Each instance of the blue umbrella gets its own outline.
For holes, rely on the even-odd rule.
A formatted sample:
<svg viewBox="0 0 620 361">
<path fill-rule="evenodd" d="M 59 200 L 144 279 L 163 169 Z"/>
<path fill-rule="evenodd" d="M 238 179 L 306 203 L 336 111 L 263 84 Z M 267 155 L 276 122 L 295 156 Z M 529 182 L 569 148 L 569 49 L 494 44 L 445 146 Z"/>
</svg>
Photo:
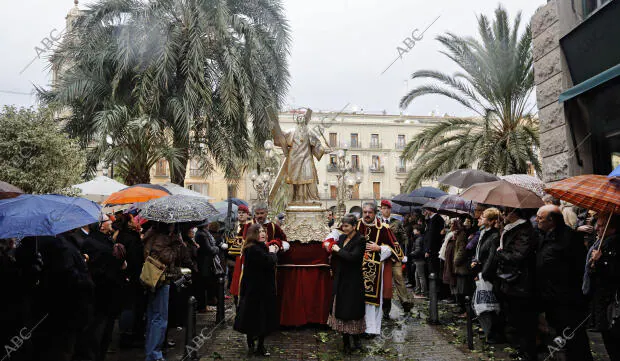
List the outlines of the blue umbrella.
<svg viewBox="0 0 620 361">
<path fill-rule="evenodd" d="M 614 169 L 608 176 L 609 177 L 620 177 L 620 165 Z"/>
<path fill-rule="evenodd" d="M 93 223 L 97 223 L 100 218 L 101 207 L 88 199 L 54 195 L 35 195 L 25 194 L 15 198 L 0 200 L 0 239 L 13 238 L 21 238 L 31 236 L 55 236 L 64 232 Z"/>
<path fill-rule="evenodd" d="M 249 203 L 241 199 L 237 198 L 227 198 L 229 199 L 225 200 L 226 202 L 229 200 L 234 204 L 238 206 L 243 205 L 248 206 L 249 208 Z"/>
<path fill-rule="evenodd" d="M 227 218 L 228 210 L 228 201 L 217 202 L 212 204 L 214 208 L 218 211 L 218 214 L 209 218 L 209 222 L 216 221 L 225 223 Z M 233 202 L 232 208 L 232 212 L 231 216 L 233 222 L 237 220 L 237 214 L 238 206 Z"/>
</svg>

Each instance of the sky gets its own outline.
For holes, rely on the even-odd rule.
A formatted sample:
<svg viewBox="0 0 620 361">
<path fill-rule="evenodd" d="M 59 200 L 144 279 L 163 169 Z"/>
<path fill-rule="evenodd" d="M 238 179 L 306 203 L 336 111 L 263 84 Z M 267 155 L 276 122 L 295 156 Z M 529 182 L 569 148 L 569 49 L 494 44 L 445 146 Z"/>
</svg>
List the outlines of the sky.
<svg viewBox="0 0 620 361">
<path fill-rule="evenodd" d="M 477 36 L 477 15 L 484 14 L 491 17 L 500 2 L 493 0 L 436 0 L 430 1 L 406 0 L 283 0 L 291 29 L 292 41 L 289 63 L 291 76 L 286 108 L 309 107 L 316 111 L 348 111 L 400 113 L 399 100 L 408 90 L 425 81 L 409 79 L 412 72 L 423 69 L 437 70 L 449 73 L 457 72 L 459 68 L 440 52 L 442 48 L 435 37 L 448 31 L 460 35 Z M 73 0 L 30 0 L 20 1 L 0 0 L 0 48 L 3 53 L 0 57 L 0 105 L 32 106 L 36 104 L 36 99 L 32 94 L 34 86 L 49 86 L 50 74 L 45 57 L 51 53 L 48 41 L 58 37 L 65 27 L 65 16 L 73 6 Z M 425 96 L 418 99 L 402 112 L 409 115 L 436 115 L 468 116 L 473 114 L 452 100 L 439 96 Z M 529 21 L 537 8 L 545 4 L 546 0 L 505 0 L 500 3 L 508 10 L 512 20 L 518 11 L 522 11 L 522 27 Z M 79 6 L 83 8 L 94 1 L 81 0 Z M 403 49 L 399 60 L 398 46 Z M 419 40 L 409 41 L 413 34 Z"/>
</svg>

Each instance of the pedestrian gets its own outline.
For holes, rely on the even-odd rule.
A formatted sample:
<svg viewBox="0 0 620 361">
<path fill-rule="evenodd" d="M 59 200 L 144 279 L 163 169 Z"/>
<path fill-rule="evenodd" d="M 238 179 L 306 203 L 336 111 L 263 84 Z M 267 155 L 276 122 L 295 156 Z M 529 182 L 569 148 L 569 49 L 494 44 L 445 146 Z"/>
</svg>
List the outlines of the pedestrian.
<svg viewBox="0 0 620 361">
<path fill-rule="evenodd" d="M 497 265 L 496 252 L 499 245 L 499 231 L 500 211 L 496 208 L 492 207 L 484 210 L 481 214 L 479 219 L 480 233 L 475 255 L 471 265 L 473 273 L 476 275 L 476 282 L 480 274 L 485 282 L 489 282 L 493 287 L 493 293 L 497 299 L 497 291 L 499 288 L 499 284 L 497 276 Z M 494 344 L 503 342 L 503 325 L 502 318 L 494 311 L 480 313 L 478 318 L 485 334 L 487 344 Z"/>
<path fill-rule="evenodd" d="M 517 342 L 519 348 L 518 353 L 526 360 L 537 360 L 536 343 L 536 331 L 538 327 L 538 315 L 535 303 L 535 278 L 537 239 L 532 225 L 526 217 L 525 211 L 519 209 L 507 207 L 504 212 L 504 227 L 500 237 L 500 245 L 497 252 L 498 267 L 497 274 L 500 279 L 500 299 L 505 310 L 508 322 L 516 331 Z"/>
<path fill-rule="evenodd" d="M 235 307 L 238 305 L 239 284 L 241 271 L 241 251 L 247 229 L 246 224 L 251 222 L 249 208 L 244 205 L 240 205 L 237 212 L 238 220 L 238 226 L 236 232 L 235 237 L 229 239 L 229 245 L 227 257 L 228 277 L 228 287 L 229 291 L 234 298 Z"/>
<path fill-rule="evenodd" d="M 278 328 L 279 322 L 279 317 L 277 305 L 275 271 L 279 247 L 275 244 L 266 246 L 267 232 L 261 224 L 253 224 L 247 229 L 245 243 L 242 250 L 244 261 L 243 265 L 244 269 L 240 287 L 239 304 L 234 323 L 234 330 L 246 334 L 249 353 L 264 356 L 270 355 L 264 344 L 265 337 Z M 256 340 L 258 343 L 254 350 Z"/>
<path fill-rule="evenodd" d="M 182 241 L 180 235 L 175 229 L 175 224 L 169 224 L 154 222 L 144 236 L 144 246 L 145 258 L 149 256 L 162 263 L 166 268 L 163 279 L 158 282 L 154 290 L 148 290 L 148 297 L 146 330 L 145 351 L 146 361 L 164 361 L 162 350 L 164 344 L 168 321 L 168 310 L 170 291 L 170 281 L 178 278 L 180 271 L 178 267 L 180 262 Z"/>
<path fill-rule="evenodd" d="M 450 231 L 446 238 L 444 256 L 445 257 L 442 277 L 443 283 L 449 287 L 450 293 L 456 304 L 460 303 L 457 297 L 457 287 L 456 289 L 457 282 L 454 264 L 455 246 L 456 242 L 457 230 L 462 230 L 462 225 L 458 219 L 455 218 L 450 220 Z"/>
<path fill-rule="evenodd" d="M 356 230 L 357 218 L 353 215 L 345 215 L 341 221 L 341 229 L 343 233 L 331 249 L 331 260 L 334 279 L 332 293 L 332 308 L 328 320 L 328 325 L 336 331 L 342 333 L 345 354 L 351 353 L 350 335 L 353 339 L 354 349 L 361 349 L 360 334 L 365 333 L 365 305 L 362 266 L 365 249 L 365 241 Z"/>
<path fill-rule="evenodd" d="M 453 268 L 456 276 L 456 297 L 459 308 L 458 313 L 463 317 L 467 311 L 465 307 L 465 297 L 473 295 L 473 278 L 471 270 L 471 256 L 466 247 L 468 242 L 467 235 L 467 231 L 464 227 L 460 228 L 455 226 L 453 236 L 455 241 L 454 246 Z"/>
<path fill-rule="evenodd" d="M 206 221 L 197 226 L 197 231 L 195 235 L 195 240 L 198 245 L 197 256 L 197 264 L 200 276 L 199 283 L 195 288 L 196 292 L 198 312 L 202 313 L 214 310 L 214 303 L 216 288 L 213 286 L 216 285 L 215 265 L 214 262 L 220 250 L 217 246 L 214 238 L 208 229 L 210 222 Z"/>
<path fill-rule="evenodd" d="M 589 252 L 586 276 L 589 281 L 589 287 L 584 287 L 587 294 L 591 295 L 591 300 L 594 310 L 593 315 L 595 328 L 601 332 L 606 349 L 611 361 L 620 361 L 620 238 L 620 215 L 600 215 L 595 227 L 598 239 Z"/>
<path fill-rule="evenodd" d="M 414 304 L 405 285 L 405 282 L 402 270 L 403 269 L 402 264 L 408 262 L 404 252 L 408 239 L 406 232 L 401 221 L 392 216 L 392 206 L 390 200 L 381 200 L 381 214 L 380 218 L 383 224 L 387 224 L 397 240 L 394 243 L 397 253 L 403 253 L 403 257 L 392 262 L 392 276 L 396 299 L 400 302 L 404 312 L 409 313 Z M 391 307 L 391 302 L 384 302 L 384 314 L 389 314 Z"/>
<path fill-rule="evenodd" d="M 413 244 L 413 248 L 409 256 L 411 260 L 415 265 L 415 280 L 414 297 L 420 298 L 423 297 L 427 297 L 428 291 L 426 273 L 426 264 L 424 256 L 424 240 L 421 231 L 421 226 L 417 224 L 413 226 L 412 231 L 414 240 Z"/>
<path fill-rule="evenodd" d="M 556 205 L 545 205 L 537 211 L 537 223 L 540 235 L 538 250 L 536 256 L 536 273 L 537 293 L 540 300 L 540 310 L 545 313 L 546 322 L 555 330 L 555 335 L 562 335 L 568 328 L 574 334 L 573 338 L 566 341 L 566 361 L 579 360 L 588 361 L 592 359 L 585 323 L 581 323 L 586 317 L 586 304 L 581 289 L 583 271 L 587 252 L 583 243 L 583 237 L 569 227 L 564 222 L 563 212 Z"/>
<path fill-rule="evenodd" d="M 439 274 L 440 267 L 438 255 L 444 240 L 442 233 L 445 225 L 444 219 L 438 214 L 425 209 L 425 212 L 428 218 L 427 228 L 424 234 L 424 239 L 425 257 L 428 263 L 428 267 L 429 273 Z"/>
</svg>

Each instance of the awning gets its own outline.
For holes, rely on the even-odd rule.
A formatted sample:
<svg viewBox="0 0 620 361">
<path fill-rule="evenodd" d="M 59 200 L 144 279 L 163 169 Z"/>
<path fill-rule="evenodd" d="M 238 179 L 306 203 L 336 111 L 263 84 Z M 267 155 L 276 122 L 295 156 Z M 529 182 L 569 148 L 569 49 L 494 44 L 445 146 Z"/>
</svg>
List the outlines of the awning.
<svg viewBox="0 0 620 361">
<path fill-rule="evenodd" d="M 592 77 L 569 89 L 560 94 L 559 98 L 559 102 L 561 103 L 571 99 L 592 89 L 616 77 L 620 76 L 620 63 Z"/>
</svg>

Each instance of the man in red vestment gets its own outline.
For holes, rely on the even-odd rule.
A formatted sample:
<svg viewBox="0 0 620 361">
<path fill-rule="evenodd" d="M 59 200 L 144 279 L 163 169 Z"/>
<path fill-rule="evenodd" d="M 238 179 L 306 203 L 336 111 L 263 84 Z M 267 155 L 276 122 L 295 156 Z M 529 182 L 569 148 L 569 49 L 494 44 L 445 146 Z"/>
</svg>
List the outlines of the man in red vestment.
<svg viewBox="0 0 620 361">
<path fill-rule="evenodd" d="M 265 202 L 259 202 L 254 207 L 254 219 L 241 227 L 238 235 L 244 239 L 250 226 L 255 223 L 262 224 L 266 231 L 267 235 L 267 244 L 274 244 L 278 246 L 279 250 L 284 251 L 288 250 L 290 246 L 288 242 L 285 234 L 277 224 L 267 220 L 268 206 Z M 241 254 L 236 260 L 236 262 L 230 289 L 231 294 L 237 297 L 239 293 L 239 287 L 242 275 L 242 270 L 243 260 Z"/>
<path fill-rule="evenodd" d="M 235 304 L 237 304 L 238 290 L 239 286 L 238 282 L 233 282 L 235 273 L 240 272 L 241 258 L 241 251 L 246 228 L 245 225 L 249 223 L 250 212 L 248 207 L 244 205 L 240 205 L 237 210 L 238 226 L 236 236 L 227 240 L 229 248 L 228 249 L 228 256 L 233 258 L 228 260 L 229 281 L 229 285 L 228 285 L 230 293 L 234 296 Z"/>
</svg>

